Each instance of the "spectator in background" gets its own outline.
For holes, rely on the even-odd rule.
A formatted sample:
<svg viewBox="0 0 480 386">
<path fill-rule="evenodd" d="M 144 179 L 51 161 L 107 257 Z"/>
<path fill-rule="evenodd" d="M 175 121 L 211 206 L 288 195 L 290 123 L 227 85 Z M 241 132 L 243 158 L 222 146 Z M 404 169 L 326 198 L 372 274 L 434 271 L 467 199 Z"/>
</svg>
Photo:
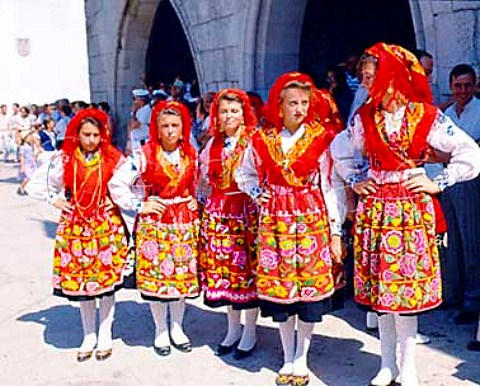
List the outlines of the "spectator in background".
<svg viewBox="0 0 480 386">
<path fill-rule="evenodd" d="M 70 105 L 72 105 L 72 109 L 74 114 L 76 114 L 80 111 L 89 107 L 89 106 L 86 102 L 82 101 L 75 101 Z"/>
<path fill-rule="evenodd" d="M 357 67 L 358 57 L 355 55 L 352 55 L 348 56 L 345 62 L 345 73 L 346 81 L 348 85 L 348 86 L 354 95 L 355 94 L 359 86 L 359 81 L 357 73 Z"/>
<path fill-rule="evenodd" d="M 149 127 L 151 114 L 150 97 L 148 90 L 144 89 L 137 89 L 132 91 L 133 97 L 133 101 L 131 109 L 132 113 L 128 128 L 131 149 L 132 153 L 138 150 L 146 143 L 149 138 Z"/>
<path fill-rule="evenodd" d="M 480 228 L 478 224 L 480 217 L 480 178 L 478 177 L 472 180 L 459 183 L 445 190 L 443 195 L 448 229 L 447 259 L 453 259 L 458 262 L 459 280 L 458 284 L 461 291 L 462 309 L 455 319 L 456 324 L 466 324 L 478 321 L 480 305 Z M 466 64 L 459 64 L 452 69 L 449 76 L 450 89 L 455 102 L 444 113 L 457 125 L 478 143 L 480 139 L 480 100 L 474 96 L 476 84 L 476 75 L 474 69 Z"/>
<path fill-rule="evenodd" d="M 39 132 L 38 131 L 39 143 L 40 147 L 45 151 L 54 151 L 56 148 L 56 138 L 54 129 L 55 127 L 55 122 L 52 118 L 48 117 L 44 119 L 43 124 Z"/>
<path fill-rule="evenodd" d="M 36 167 L 35 151 L 35 147 L 34 130 L 29 132 L 22 132 L 21 134 L 19 150 L 20 170 L 19 178 L 21 182 L 19 187 L 16 194 L 23 195 L 27 195 L 25 188 L 31 177 Z"/>
<path fill-rule="evenodd" d="M 197 105 L 195 110 L 196 118 L 193 125 L 192 132 L 192 142 L 199 153 L 203 149 L 211 135 L 210 134 L 210 119 L 209 117 L 211 104 L 216 93 L 213 91 L 209 91 L 201 97 Z"/>
<path fill-rule="evenodd" d="M 350 110 L 351 105 L 353 101 L 354 94 L 349 86 L 348 86 L 346 78 L 344 69 L 338 65 L 327 70 L 326 76 L 326 80 L 328 84 L 328 89 L 330 93 L 333 97 L 335 101 L 341 116 L 344 122 L 346 122 L 348 118 Z"/>
<path fill-rule="evenodd" d="M 57 122 L 55 126 L 54 131 L 56 135 L 56 141 L 57 149 L 61 149 L 62 144 L 65 139 L 66 131 L 67 127 L 72 115 L 72 108 L 68 101 L 69 100 L 61 100 L 57 105 L 58 110 L 60 114 L 60 118 Z"/>
<path fill-rule="evenodd" d="M 9 154 L 9 150 L 8 148 L 10 144 L 11 139 L 10 126 L 10 119 L 7 113 L 7 105 L 3 103 L 0 107 L 0 150 L 3 154 L 3 158 L 4 162 L 7 162 Z"/>
</svg>

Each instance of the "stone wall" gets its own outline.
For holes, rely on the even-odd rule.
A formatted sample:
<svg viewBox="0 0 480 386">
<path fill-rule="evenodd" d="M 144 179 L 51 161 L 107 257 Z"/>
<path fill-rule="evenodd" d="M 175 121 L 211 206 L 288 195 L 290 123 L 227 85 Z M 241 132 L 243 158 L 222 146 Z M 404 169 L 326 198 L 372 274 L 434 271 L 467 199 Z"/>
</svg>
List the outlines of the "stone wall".
<svg viewBox="0 0 480 386">
<path fill-rule="evenodd" d="M 257 90 L 265 97 L 275 77 L 286 71 L 297 69 L 302 25 L 307 0 L 84 0 L 86 9 L 91 91 L 93 101 L 106 100 L 113 106 L 120 127 L 124 128 L 128 118 L 132 88 L 140 85 L 144 73 L 147 47 L 156 9 L 161 1 L 170 1 L 178 16 L 189 43 L 202 92 L 231 86 Z M 460 62 L 471 63 L 480 71 L 479 32 L 480 1 L 410 0 L 418 47 L 426 49 L 434 55 L 435 67 L 433 88 L 440 102 L 448 97 L 448 73 L 452 66 Z"/>
</svg>

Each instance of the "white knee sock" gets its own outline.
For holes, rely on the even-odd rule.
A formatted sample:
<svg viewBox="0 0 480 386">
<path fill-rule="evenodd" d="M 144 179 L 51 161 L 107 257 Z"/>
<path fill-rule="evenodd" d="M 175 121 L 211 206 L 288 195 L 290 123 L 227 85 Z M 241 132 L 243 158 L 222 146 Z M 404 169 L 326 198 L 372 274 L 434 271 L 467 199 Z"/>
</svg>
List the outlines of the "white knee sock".
<svg viewBox="0 0 480 386">
<path fill-rule="evenodd" d="M 395 315 L 396 328 L 401 350 L 401 382 L 402 386 L 418 386 L 418 380 L 416 370 L 415 359 L 416 341 L 415 339 L 418 327 L 418 320 L 417 316 L 407 316 Z"/>
<path fill-rule="evenodd" d="M 284 363 L 282 367 L 279 371 L 280 374 L 293 374 L 293 364 L 295 352 L 295 334 L 296 316 L 290 316 L 286 322 L 280 323 L 279 327 L 281 340 L 283 349 Z"/>
<path fill-rule="evenodd" d="M 150 304 L 150 308 L 153 318 L 155 325 L 155 336 L 154 347 L 160 347 L 169 346 L 170 344 L 168 333 L 167 322 L 167 303 L 156 301 L 151 301 Z"/>
<path fill-rule="evenodd" d="M 80 352 L 85 352 L 92 351 L 96 344 L 97 339 L 96 334 L 96 311 L 95 300 L 90 300 L 86 301 L 80 301 L 80 307 L 81 317 L 84 335 L 83 341 L 81 346 L 79 349 Z"/>
<path fill-rule="evenodd" d="M 375 377 L 371 382 L 371 385 L 380 386 L 385 386 L 390 384 L 398 375 L 398 367 L 396 363 L 396 352 L 397 338 L 395 324 L 395 319 L 393 314 L 385 314 L 378 317 L 378 322 L 380 338 L 381 354 L 381 366 L 379 371 Z"/>
<path fill-rule="evenodd" d="M 366 325 L 367 329 L 374 329 L 378 328 L 378 321 L 377 314 L 374 312 L 367 312 L 366 317 Z"/>
<path fill-rule="evenodd" d="M 98 349 L 103 350 L 112 348 L 112 328 L 114 316 L 114 294 L 109 296 L 104 296 L 99 299 L 99 324 L 98 345 Z"/>
<path fill-rule="evenodd" d="M 256 322 L 258 317 L 259 309 L 257 308 L 250 309 L 245 309 L 245 323 L 243 331 L 241 340 L 239 343 L 238 348 L 242 350 L 248 351 L 248 350 L 252 349 L 256 342 Z"/>
<path fill-rule="evenodd" d="M 294 368 L 293 375 L 306 375 L 310 372 L 307 363 L 307 358 L 314 326 L 314 323 L 309 323 L 298 320 L 297 327 L 297 332 L 296 347 L 294 359 Z"/>
<path fill-rule="evenodd" d="M 241 334 L 241 324 L 240 322 L 241 314 L 240 310 L 233 310 L 231 306 L 227 306 L 227 333 L 221 344 L 223 346 L 231 346 L 240 338 Z"/>
<path fill-rule="evenodd" d="M 169 303 L 170 311 L 170 320 L 171 324 L 170 335 L 172 340 L 177 344 L 189 343 L 189 338 L 185 334 L 183 330 L 183 320 L 185 308 L 185 299 L 179 299 L 181 300 L 171 302 Z"/>
</svg>

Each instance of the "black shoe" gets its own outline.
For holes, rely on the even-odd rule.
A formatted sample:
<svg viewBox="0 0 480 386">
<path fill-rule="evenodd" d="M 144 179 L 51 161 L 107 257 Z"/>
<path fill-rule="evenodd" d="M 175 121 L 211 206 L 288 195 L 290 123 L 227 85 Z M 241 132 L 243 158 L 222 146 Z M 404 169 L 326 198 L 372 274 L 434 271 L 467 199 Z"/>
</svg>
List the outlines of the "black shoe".
<svg viewBox="0 0 480 386">
<path fill-rule="evenodd" d="M 240 340 L 238 340 L 231 345 L 228 345 L 230 346 L 220 344 L 217 346 L 216 355 L 217 356 L 223 356 L 228 354 L 234 351 L 235 348 L 238 344 Z"/>
<path fill-rule="evenodd" d="M 185 343 L 177 344 L 176 343 L 172 341 L 172 345 L 177 349 L 182 352 L 183 352 L 187 353 L 192 351 L 192 344 L 190 341 Z"/>
<path fill-rule="evenodd" d="M 247 350 L 243 350 L 238 348 L 235 349 L 234 352 L 233 358 L 237 360 L 241 360 L 250 356 L 251 356 L 254 350 L 256 345 L 254 344 L 251 349 Z"/>
<path fill-rule="evenodd" d="M 454 322 L 457 325 L 473 324 L 478 323 L 479 319 L 479 314 L 476 312 L 469 310 L 463 310 L 455 317 Z"/>
<path fill-rule="evenodd" d="M 154 350 L 158 355 L 163 356 L 167 356 L 171 354 L 171 348 L 168 344 L 167 346 L 158 347 L 154 346 Z"/>
<path fill-rule="evenodd" d="M 470 341 L 467 346 L 467 349 L 471 351 L 480 351 L 480 341 L 474 340 L 472 341 Z"/>
</svg>

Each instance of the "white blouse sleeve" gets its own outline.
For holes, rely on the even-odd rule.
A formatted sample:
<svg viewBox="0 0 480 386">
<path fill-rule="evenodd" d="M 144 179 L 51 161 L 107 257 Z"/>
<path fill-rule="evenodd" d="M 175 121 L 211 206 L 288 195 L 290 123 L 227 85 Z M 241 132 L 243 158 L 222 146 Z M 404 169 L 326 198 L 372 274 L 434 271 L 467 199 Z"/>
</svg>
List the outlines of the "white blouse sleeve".
<svg viewBox="0 0 480 386">
<path fill-rule="evenodd" d="M 212 137 L 207 143 L 205 147 L 200 154 L 198 158 L 199 162 L 199 168 L 200 174 L 197 189 L 197 198 L 200 203 L 205 203 L 207 199 L 211 192 L 212 188 L 208 179 L 208 170 L 210 158 L 210 151 L 213 141 Z"/>
<path fill-rule="evenodd" d="M 324 152 L 319 159 L 320 179 L 320 183 L 327 211 L 332 235 L 342 235 L 342 226 L 345 220 L 346 214 L 346 195 L 344 182 L 331 166 L 328 152 Z"/>
<path fill-rule="evenodd" d="M 351 186 L 358 182 L 365 180 L 369 169 L 368 159 L 363 155 L 364 151 L 364 132 L 362 123 L 359 115 L 357 113 L 352 120 L 348 128 L 337 135 L 331 145 L 331 153 L 334 160 L 335 171 L 341 179 Z"/>
<path fill-rule="evenodd" d="M 242 161 L 240 165 L 235 172 L 235 180 L 240 190 L 255 199 L 260 196 L 263 192 L 260 186 L 259 176 L 257 170 L 255 166 L 255 157 L 254 150 L 251 145 L 248 145 L 244 153 Z M 261 162 L 258 159 L 257 162 Z"/>
<path fill-rule="evenodd" d="M 36 169 L 26 187 L 26 191 L 28 192 L 29 196 L 35 199 L 46 201 L 51 205 L 59 199 L 65 199 L 63 184 L 64 167 L 63 166 L 62 151 L 53 152 L 48 159 L 44 159 L 42 164 Z"/>
<path fill-rule="evenodd" d="M 146 160 L 143 152 L 135 152 L 127 158 L 127 159 L 114 173 L 108 184 L 110 194 L 113 201 L 124 210 L 135 210 L 137 213 L 141 211 L 143 205 L 144 191 L 143 187 L 138 185 L 141 180 L 141 175 L 145 170 Z"/>
<path fill-rule="evenodd" d="M 445 169 L 439 175 L 434 178 L 434 182 L 438 185 L 441 190 L 458 182 L 467 181 L 476 178 L 480 172 L 480 149 L 473 139 L 451 121 L 452 120 L 439 111 L 427 139 L 428 144 L 438 151 L 445 153 L 450 154 L 450 159 Z"/>
</svg>

